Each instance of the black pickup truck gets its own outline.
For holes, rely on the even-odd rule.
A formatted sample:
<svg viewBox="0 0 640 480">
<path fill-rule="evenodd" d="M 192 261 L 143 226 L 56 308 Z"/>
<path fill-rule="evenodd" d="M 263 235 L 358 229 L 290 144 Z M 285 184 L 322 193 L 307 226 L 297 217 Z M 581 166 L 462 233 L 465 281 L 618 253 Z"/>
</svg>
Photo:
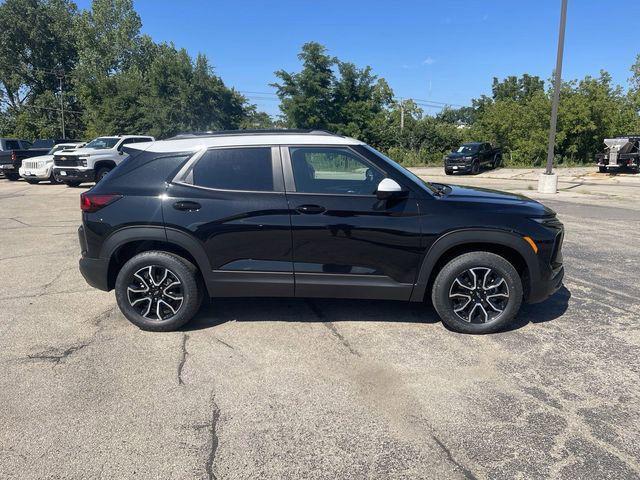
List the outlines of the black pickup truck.
<svg viewBox="0 0 640 480">
<path fill-rule="evenodd" d="M 444 165 L 445 173 L 448 175 L 458 172 L 462 172 L 476 174 L 480 172 L 481 167 L 488 166 L 491 168 L 496 168 L 500 166 L 502 162 L 502 149 L 492 147 L 490 143 L 484 142 L 469 142 L 461 145 L 458 149 L 453 151 L 444 158 Z"/>
<path fill-rule="evenodd" d="M 0 171 L 8 180 L 15 181 L 20 179 L 19 170 L 22 164 L 23 159 L 39 156 L 47 154 L 54 145 L 61 142 L 61 140 L 52 139 L 36 140 L 33 144 L 25 140 L 2 138 L 0 140 Z"/>
</svg>

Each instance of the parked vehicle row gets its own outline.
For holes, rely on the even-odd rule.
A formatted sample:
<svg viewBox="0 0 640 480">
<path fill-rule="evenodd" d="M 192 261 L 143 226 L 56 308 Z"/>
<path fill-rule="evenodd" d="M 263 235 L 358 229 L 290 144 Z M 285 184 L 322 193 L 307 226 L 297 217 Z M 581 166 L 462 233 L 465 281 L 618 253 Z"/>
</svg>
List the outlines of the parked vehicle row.
<svg viewBox="0 0 640 480">
<path fill-rule="evenodd" d="M 484 142 L 471 142 L 463 144 L 456 150 L 445 156 L 444 161 L 444 167 L 446 175 L 451 175 L 454 173 L 467 173 L 476 174 L 480 173 L 482 167 L 499 168 L 502 163 L 502 149 L 493 147 L 490 143 Z"/>
<path fill-rule="evenodd" d="M 39 140 L 34 143 L 25 140 L 15 139 L 0 139 L 0 170 L 8 180 L 15 181 L 22 177 L 28 182 L 34 184 L 44 181 L 49 181 L 53 183 L 64 183 L 70 186 L 77 186 L 84 182 L 97 182 L 103 178 L 114 168 L 126 158 L 123 148 L 130 144 L 154 141 L 154 137 L 138 135 L 120 135 L 99 137 L 86 144 L 82 142 L 70 140 Z"/>
</svg>

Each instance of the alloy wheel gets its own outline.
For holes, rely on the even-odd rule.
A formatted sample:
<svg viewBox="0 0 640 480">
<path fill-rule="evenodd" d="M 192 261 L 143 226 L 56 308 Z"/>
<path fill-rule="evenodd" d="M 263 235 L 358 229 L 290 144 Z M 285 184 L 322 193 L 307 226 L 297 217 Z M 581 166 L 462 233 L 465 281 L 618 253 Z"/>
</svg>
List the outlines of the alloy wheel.
<svg viewBox="0 0 640 480">
<path fill-rule="evenodd" d="M 505 310 L 509 301 L 509 290 L 506 280 L 500 273 L 489 267 L 474 267 L 464 271 L 455 278 L 449 290 L 449 300 L 455 316 L 468 323 L 487 323 L 496 320 Z"/>
<path fill-rule="evenodd" d="M 142 316 L 151 320 L 164 321 L 176 315 L 182 306 L 184 299 L 183 285 L 175 273 L 165 267 L 157 265 L 150 265 L 142 268 L 135 272 L 132 276 L 127 289 L 127 297 L 130 305 Z"/>
</svg>

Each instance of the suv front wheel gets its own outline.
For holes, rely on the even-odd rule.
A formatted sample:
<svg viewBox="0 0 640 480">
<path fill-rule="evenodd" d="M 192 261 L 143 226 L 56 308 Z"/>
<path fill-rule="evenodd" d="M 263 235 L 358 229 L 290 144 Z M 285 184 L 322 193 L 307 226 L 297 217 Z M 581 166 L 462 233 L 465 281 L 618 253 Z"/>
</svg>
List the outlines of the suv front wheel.
<svg viewBox="0 0 640 480">
<path fill-rule="evenodd" d="M 443 322 L 447 327 L 458 332 L 478 334 L 495 332 L 503 328 L 513 320 L 521 306 L 523 294 L 522 282 L 518 273 L 511 263 L 501 256 L 488 252 L 477 251 L 463 254 L 447 263 L 438 274 L 434 283 L 432 293 L 432 302 Z"/>
<path fill-rule="evenodd" d="M 160 251 L 147 251 L 139 254 L 127 261 L 118 273 L 115 286 L 116 299 L 120 309 L 127 319 L 143 330 L 156 331 L 171 331 L 177 329 L 189 321 L 198 311 L 202 298 L 202 294 L 197 277 L 197 269 L 192 263 L 177 255 Z"/>
</svg>

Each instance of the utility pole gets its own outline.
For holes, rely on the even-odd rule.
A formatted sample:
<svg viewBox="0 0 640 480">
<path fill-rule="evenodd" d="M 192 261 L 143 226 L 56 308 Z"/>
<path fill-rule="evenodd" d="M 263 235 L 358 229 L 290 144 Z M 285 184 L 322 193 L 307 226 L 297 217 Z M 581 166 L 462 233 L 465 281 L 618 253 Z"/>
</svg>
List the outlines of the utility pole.
<svg viewBox="0 0 640 480">
<path fill-rule="evenodd" d="M 61 121 L 62 139 L 66 139 L 65 129 L 64 108 L 64 90 L 63 86 L 64 70 L 60 69 L 56 71 L 56 77 L 58 78 L 60 87 L 60 103 Z"/>
<path fill-rule="evenodd" d="M 553 166 L 557 119 L 561 85 L 561 79 L 566 22 L 567 6 L 568 0 L 561 0 L 561 12 L 556 63 L 554 83 L 554 93 L 552 103 L 546 168 L 545 172 L 540 178 L 538 191 L 542 193 L 557 193 L 557 175 L 553 174 Z"/>
<path fill-rule="evenodd" d="M 404 126 L 404 99 L 401 98 L 400 105 L 401 114 L 400 121 L 400 130 L 402 133 Z"/>
</svg>

